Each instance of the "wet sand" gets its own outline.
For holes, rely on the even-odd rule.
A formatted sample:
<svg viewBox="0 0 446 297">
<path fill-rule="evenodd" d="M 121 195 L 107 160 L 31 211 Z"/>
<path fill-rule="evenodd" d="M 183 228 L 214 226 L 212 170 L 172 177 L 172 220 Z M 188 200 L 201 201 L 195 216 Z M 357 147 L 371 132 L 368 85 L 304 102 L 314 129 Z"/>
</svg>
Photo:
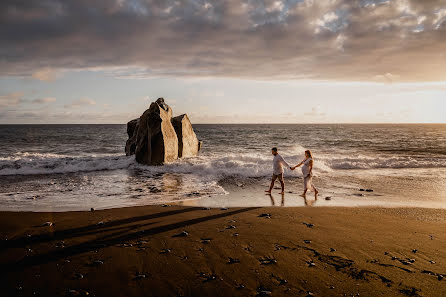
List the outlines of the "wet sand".
<svg viewBox="0 0 446 297">
<path fill-rule="evenodd" d="M 278 207 L 258 208 L 203 209 L 198 207 L 164 206 L 147 206 L 86 212 L 46 213 L 26 213 L 0 212 L 0 230 L 1 296 L 257 296 L 446 296 L 446 257 L 446 210 L 407 208 L 394 209 L 378 208 L 336 208 L 320 207 L 282 208 Z"/>
</svg>

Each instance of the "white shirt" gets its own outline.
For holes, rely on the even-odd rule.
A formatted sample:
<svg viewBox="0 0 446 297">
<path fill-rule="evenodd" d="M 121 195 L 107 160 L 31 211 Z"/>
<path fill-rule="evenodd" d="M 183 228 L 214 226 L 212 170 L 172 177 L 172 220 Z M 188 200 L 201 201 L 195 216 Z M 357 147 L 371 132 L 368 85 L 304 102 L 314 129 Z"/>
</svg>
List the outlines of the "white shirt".
<svg viewBox="0 0 446 297">
<path fill-rule="evenodd" d="M 287 166 L 288 168 L 292 167 L 278 154 L 274 156 L 273 163 L 273 174 L 278 175 L 283 173 L 284 171 L 283 169 L 283 165 Z"/>
<path fill-rule="evenodd" d="M 305 160 L 303 160 L 302 173 L 304 177 L 307 177 L 310 173 L 310 168 L 309 164 L 312 159 L 313 158 L 309 158 Z M 312 173 L 311 171 L 311 175 L 312 177 Z"/>
</svg>

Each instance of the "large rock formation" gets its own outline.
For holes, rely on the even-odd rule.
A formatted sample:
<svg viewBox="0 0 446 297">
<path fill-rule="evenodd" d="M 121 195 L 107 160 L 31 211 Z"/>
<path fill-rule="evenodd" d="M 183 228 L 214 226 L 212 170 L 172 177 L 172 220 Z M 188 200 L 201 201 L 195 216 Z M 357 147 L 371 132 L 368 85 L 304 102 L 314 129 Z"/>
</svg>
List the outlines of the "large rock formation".
<svg viewBox="0 0 446 297">
<path fill-rule="evenodd" d="M 163 98 L 160 98 L 150 105 L 149 109 L 144 112 L 140 118 L 128 122 L 127 127 L 127 131 L 129 138 L 126 143 L 125 151 L 127 156 L 135 154 L 135 158 L 137 162 L 148 165 L 160 165 L 166 162 L 170 162 L 182 156 L 192 156 L 197 155 L 201 145 L 196 136 L 187 115 L 183 115 L 172 119 L 172 109 L 165 103 Z M 172 124 L 176 126 L 175 130 Z"/>
<path fill-rule="evenodd" d="M 187 115 L 185 114 L 172 118 L 172 123 L 178 138 L 178 151 L 179 157 L 188 157 L 197 155 L 201 147 L 201 142 L 199 142 L 194 131 L 191 123 Z"/>
</svg>

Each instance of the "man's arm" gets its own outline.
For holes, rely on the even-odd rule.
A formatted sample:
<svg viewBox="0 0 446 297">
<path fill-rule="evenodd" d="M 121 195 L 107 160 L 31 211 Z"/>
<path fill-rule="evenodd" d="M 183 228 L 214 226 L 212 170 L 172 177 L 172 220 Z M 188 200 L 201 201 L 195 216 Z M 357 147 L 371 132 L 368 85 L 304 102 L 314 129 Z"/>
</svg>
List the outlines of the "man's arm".
<svg viewBox="0 0 446 297">
<path fill-rule="evenodd" d="M 280 158 L 280 162 L 283 162 L 281 163 L 290 169 L 293 170 L 291 166 L 284 160 L 282 156 L 280 156 L 281 160 Z"/>
</svg>

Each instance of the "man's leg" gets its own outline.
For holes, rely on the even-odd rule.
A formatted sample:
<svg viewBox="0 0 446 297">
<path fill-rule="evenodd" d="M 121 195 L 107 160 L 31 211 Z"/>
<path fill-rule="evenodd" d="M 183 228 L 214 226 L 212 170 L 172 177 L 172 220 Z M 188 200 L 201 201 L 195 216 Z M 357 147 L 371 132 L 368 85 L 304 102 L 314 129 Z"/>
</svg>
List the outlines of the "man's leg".
<svg viewBox="0 0 446 297">
<path fill-rule="evenodd" d="M 281 184 L 281 190 L 282 188 L 281 194 L 284 194 L 285 186 L 284 180 L 283 178 L 283 174 L 279 175 L 279 180 Z"/>
<path fill-rule="evenodd" d="M 274 186 L 275 182 L 275 181 L 277 178 L 277 176 L 273 174 L 272 179 L 269 190 L 268 190 L 264 192 L 271 193 L 272 190 Z"/>
</svg>

